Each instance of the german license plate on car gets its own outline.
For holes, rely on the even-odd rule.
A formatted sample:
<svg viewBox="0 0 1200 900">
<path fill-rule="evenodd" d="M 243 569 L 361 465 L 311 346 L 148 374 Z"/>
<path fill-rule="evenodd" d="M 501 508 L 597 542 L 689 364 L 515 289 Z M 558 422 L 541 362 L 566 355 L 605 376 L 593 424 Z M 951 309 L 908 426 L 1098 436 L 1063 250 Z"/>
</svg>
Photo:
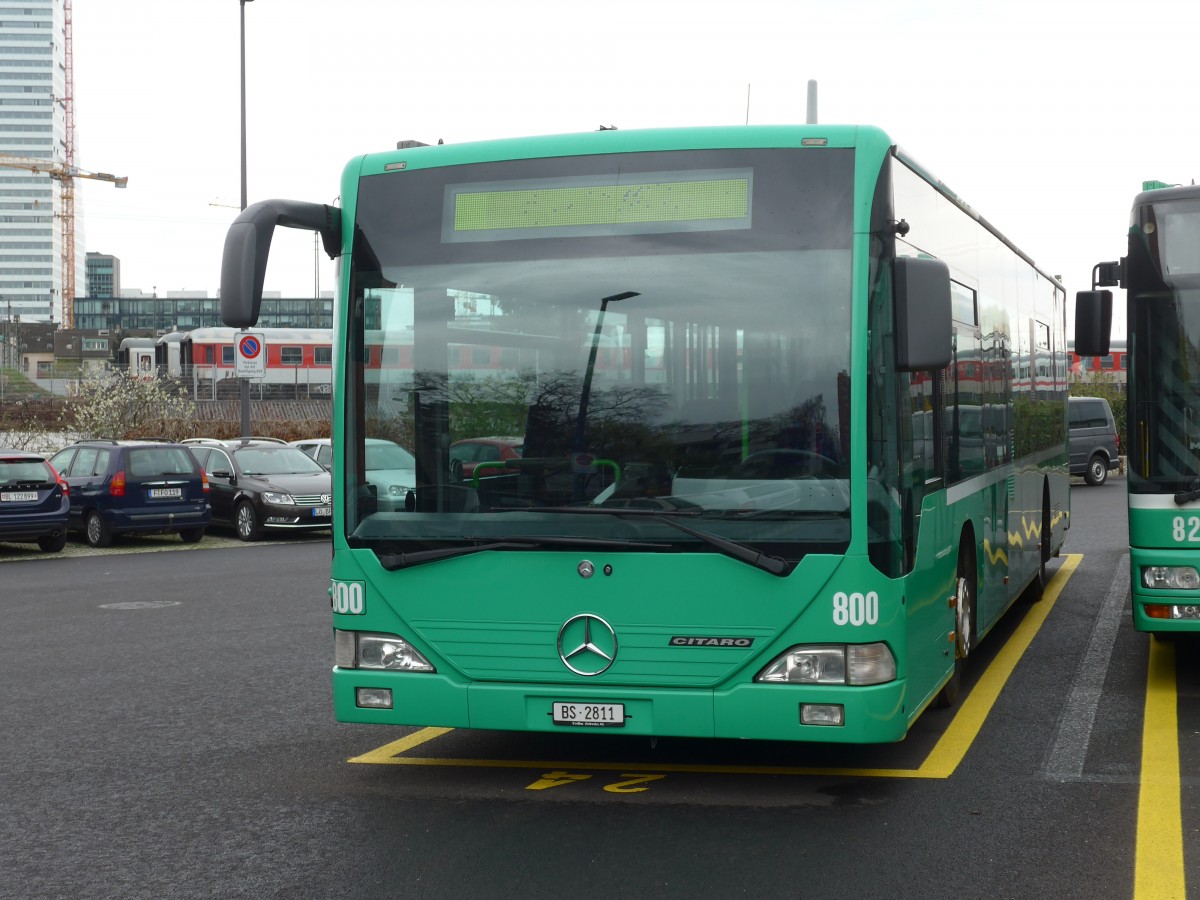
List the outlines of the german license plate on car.
<svg viewBox="0 0 1200 900">
<path fill-rule="evenodd" d="M 149 498 L 154 499 L 182 498 L 182 488 L 151 488 L 148 492 Z"/>
<path fill-rule="evenodd" d="M 0 501 L 23 502 L 36 501 L 39 494 L 35 491 L 14 491 L 12 492 L 0 493 Z"/>
<path fill-rule="evenodd" d="M 625 720 L 624 704 L 604 703 L 578 703 L 557 701 L 552 704 L 552 720 L 554 724 L 587 727 L 623 727 Z"/>
<path fill-rule="evenodd" d="M 327 517 L 331 516 L 331 507 L 326 506 L 324 507 L 316 507 L 312 509 L 312 517 Z"/>
</svg>

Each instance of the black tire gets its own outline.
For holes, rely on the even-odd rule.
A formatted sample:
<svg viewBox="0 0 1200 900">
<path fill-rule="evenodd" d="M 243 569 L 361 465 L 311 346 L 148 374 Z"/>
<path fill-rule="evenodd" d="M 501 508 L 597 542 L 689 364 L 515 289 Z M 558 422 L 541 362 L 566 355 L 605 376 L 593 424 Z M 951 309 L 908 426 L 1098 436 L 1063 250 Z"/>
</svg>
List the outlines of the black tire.
<svg viewBox="0 0 1200 900">
<path fill-rule="evenodd" d="M 935 698 L 934 705 L 939 708 L 949 708 L 957 702 L 961 690 L 963 675 L 967 661 L 975 645 L 977 635 L 976 626 L 977 571 L 974 547 L 964 539 L 960 546 L 956 583 L 956 610 L 955 617 L 956 629 L 954 672 Z"/>
<path fill-rule="evenodd" d="M 201 527 L 189 528 L 180 530 L 179 535 L 180 539 L 184 543 L 190 544 L 199 542 L 203 538 L 205 531 L 205 527 Z"/>
<path fill-rule="evenodd" d="M 67 534 L 65 530 L 57 535 L 48 535 L 38 538 L 37 543 L 41 551 L 49 553 L 57 553 L 63 550 L 67 542 Z"/>
<path fill-rule="evenodd" d="M 235 529 L 238 538 L 245 542 L 257 541 L 261 536 L 261 527 L 259 523 L 257 514 L 252 504 L 248 501 L 243 500 L 238 505 L 235 512 Z"/>
<path fill-rule="evenodd" d="M 1047 565 L 1051 555 L 1051 546 L 1052 530 L 1048 495 L 1044 495 L 1039 547 L 1039 565 L 1037 573 L 1025 592 L 1025 599 L 1031 602 L 1037 602 L 1043 599 L 1049 579 Z"/>
<path fill-rule="evenodd" d="M 112 531 L 104 522 L 97 510 L 90 510 L 85 517 L 84 537 L 88 545 L 97 548 L 104 548 L 112 545 L 114 536 Z"/>
<path fill-rule="evenodd" d="M 1084 475 L 1085 481 L 1089 486 L 1100 486 L 1106 482 L 1108 475 L 1108 460 L 1102 455 L 1097 453 L 1089 460 L 1087 469 Z"/>
</svg>

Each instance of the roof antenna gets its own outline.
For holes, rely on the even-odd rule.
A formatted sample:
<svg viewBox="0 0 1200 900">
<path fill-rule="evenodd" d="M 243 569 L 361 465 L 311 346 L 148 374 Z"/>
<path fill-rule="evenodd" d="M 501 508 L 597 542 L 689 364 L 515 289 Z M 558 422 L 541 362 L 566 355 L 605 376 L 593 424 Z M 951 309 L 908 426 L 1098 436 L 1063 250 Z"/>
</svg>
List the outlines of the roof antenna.
<svg viewBox="0 0 1200 900">
<path fill-rule="evenodd" d="M 807 105 L 806 124 L 817 124 L 818 120 L 817 113 L 817 80 L 809 80 L 807 84 Z"/>
</svg>

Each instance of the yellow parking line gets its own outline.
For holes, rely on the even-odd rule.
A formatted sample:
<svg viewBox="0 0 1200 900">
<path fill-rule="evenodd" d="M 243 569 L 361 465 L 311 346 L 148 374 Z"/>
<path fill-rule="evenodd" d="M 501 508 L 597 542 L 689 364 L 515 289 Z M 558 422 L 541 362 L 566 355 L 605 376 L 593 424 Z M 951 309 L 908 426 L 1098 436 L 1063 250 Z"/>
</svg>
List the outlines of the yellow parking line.
<svg viewBox="0 0 1200 900">
<path fill-rule="evenodd" d="M 1142 741 L 1141 780 L 1138 807 L 1134 900 L 1186 900 L 1186 891 L 1183 852 L 1175 661 L 1175 648 L 1171 643 L 1151 639 Z"/>
<path fill-rule="evenodd" d="M 1046 589 L 1042 600 L 1030 608 L 1020 624 L 972 689 L 936 746 L 919 769 L 919 778 L 947 778 L 956 768 L 973 742 L 1017 664 L 1044 623 L 1066 584 L 1084 557 L 1079 554 L 1070 554 L 1063 557 L 1063 563 Z"/>
<path fill-rule="evenodd" d="M 376 764 L 392 762 L 397 755 L 405 752 L 426 742 L 454 730 L 450 728 L 428 727 L 362 755 L 346 760 L 352 763 L 372 763 Z"/>
<path fill-rule="evenodd" d="M 1047 587 L 1043 600 L 1032 607 L 959 708 L 949 726 L 918 769 L 886 769 L 650 763 L 480 759 L 458 758 L 411 757 L 400 755 L 452 730 L 448 728 L 428 728 L 346 761 L 353 763 L 484 768 L 588 769 L 602 771 L 637 768 L 658 772 L 719 774 L 856 776 L 863 777 L 945 779 L 955 771 L 973 742 L 1008 679 L 1045 620 L 1082 558 L 1079 554 L 1067 555 Z"/>
</svg>

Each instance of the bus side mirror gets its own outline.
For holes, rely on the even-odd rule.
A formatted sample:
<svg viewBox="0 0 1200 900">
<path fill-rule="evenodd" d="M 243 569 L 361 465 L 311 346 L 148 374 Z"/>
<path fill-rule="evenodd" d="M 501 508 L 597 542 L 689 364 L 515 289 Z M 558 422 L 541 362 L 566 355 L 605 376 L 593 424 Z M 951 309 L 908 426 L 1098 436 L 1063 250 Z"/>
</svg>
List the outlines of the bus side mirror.
<svg viewBox="0 0 1200 900">
<path fill-rule="evenodd" d="M 950 363 L 952 355 L 952 318 L 949 269 L 943 261 L 926 258 L 899 257 L 894 260 L 894 279 L 896 362 L 898 370 L 912 372 L 942 369 Z"/>
<path fill-rule="evenodd" d="M 1075 353 L 1081 357 L 1102 356 L 1109 354 L 1112 314 L 1113 296 L 1110 290 L 1077 291 L 1076 298 L 1075 341 Z"/>
<path fill-rule="evenodd" d="M 230 226 L 224 243 L 220 287 L 221 311 L 224 324 L 237 328 L 247 328 L 257 324 L 270 248 L 274 230 L 278 225 L 320 232 L 325 252 L 334 259 L 341 251 L 341 230 L 338 210 L 327 205 L 281 200 L 269 200 L 252 204 L 242 211 Z"/>
</svg>

